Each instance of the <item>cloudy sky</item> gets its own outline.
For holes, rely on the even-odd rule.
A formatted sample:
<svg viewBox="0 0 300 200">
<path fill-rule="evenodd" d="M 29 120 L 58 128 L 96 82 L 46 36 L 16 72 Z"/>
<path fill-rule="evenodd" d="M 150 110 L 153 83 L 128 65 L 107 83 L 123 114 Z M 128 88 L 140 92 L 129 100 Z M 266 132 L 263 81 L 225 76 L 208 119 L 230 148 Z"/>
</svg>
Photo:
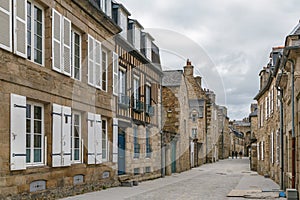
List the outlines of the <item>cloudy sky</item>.
<svg viewBox="0 0 300 200">
<path fill-rule="evenodd" d="M 163 70 L 174 69 L 181 69 L 186 62 L 187 57 L 191 60 L 197 74 L 203 77 L 203 87 L 211 89 L 216 92 L 218 104 L 227 106 L 228 110 L 228 114 L 231 119 L 241 119 L 249 115 L 250 104 L 254 102 L 253 97 L 258 93 L 259 81 L 258 75 L 261 68 L 267 64 L 270 51 L 273 46 L 280 46 L 284 45 L 285 38 L 297 24 L 300 18 L 300 4 L 298 0 L 252 0 L 250 1 L 240 0 L 147 0 L 119 0 L 131 13 L 131 17 L 138 20 L 150 34 L 154 36 L 156 44 L 160 47 Z"/>
</svg>

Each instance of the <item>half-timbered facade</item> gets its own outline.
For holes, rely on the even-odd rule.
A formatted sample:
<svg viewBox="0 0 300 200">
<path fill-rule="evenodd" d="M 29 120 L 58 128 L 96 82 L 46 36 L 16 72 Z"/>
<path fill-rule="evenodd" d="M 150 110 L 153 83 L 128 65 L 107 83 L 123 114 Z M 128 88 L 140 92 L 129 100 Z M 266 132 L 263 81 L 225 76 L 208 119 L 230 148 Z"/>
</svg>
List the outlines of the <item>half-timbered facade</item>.
<svg viewBox="0 0 300 200">
<path fill-rule="evenodd" d="M 118 100 L 116 105 L 117 109 L 118 127 L 118 145 L 119 149 L 118 156 L 118 171 L 119 175 L 139 177 L 138 181 L 160 176 L 161 162 L 161 136 L 160 132 L 161 126 L 161 120 L 160 116 L 161 108 L 160 104 L 161 88 L 160 86 L 162 75 L 160 64 L 159 51 L 158 47 L 153 42 L 153 38 L 147 33 L 143 32 L 143 27 L 135 20 L 127 18 L 131 15 L 122 4 L 114 4 L 113 5 L 113 18 L 116 23 L 124 29 L 120 34 L 115 37 L 116 45 L 115 50 L 118 56 L 119 61 L 118 74 Z"/>
</svg>

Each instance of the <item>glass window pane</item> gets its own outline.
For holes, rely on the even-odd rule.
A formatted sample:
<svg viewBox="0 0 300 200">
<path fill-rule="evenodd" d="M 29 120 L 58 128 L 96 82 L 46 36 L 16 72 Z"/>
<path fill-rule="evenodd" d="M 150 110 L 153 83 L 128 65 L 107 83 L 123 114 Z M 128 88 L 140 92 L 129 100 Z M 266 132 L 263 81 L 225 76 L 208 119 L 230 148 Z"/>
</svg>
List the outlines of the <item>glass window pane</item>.
<svg viewBox="0 0 300 200">
<path fill-rule="evenodd" d="M 80 143 L 79 138 L 75 138 L 75 143 L 74 147 L 77 148 L 79 148 Z"/>
<path fill-rule="evenodd" d="M 34 162 L 41 162 L 41 149 L 34 149 Z"/>
<path fill-rule="evenodd" d="M 34 133 L 40 133 L 41 135 L 42 131 L 42 122 L 40 121 L 36 121 L 35 119 L 34 124 Z"/>
<path fill-rule="evenodd" d="M 77 148 L 74 152 L 74 160 L 79 160 L 79 150 Z"/>
<path fill-rule="evenodd" d="M 41 140 L 41 135 L 34 135 L 34 147 L 40 147 L 41 149 L 42 145 Z"/>
<path fill-rule="evenodd" d="M 42 119 L 42 108 L 38 106 L 34 106 L 34 119 Z"/>
<path fill-rule="evenodd" d="M 74 127 L 74 137 L 79 137 L 79 127 Z"/>
<path fill-rule="evenodd" d="M 26 107 L 26 116 L 27 118 L 31 118 L 31 105 L 27 104 Z"/>
<path fill-rule="evenodd" d="M 26 147 L 30 147 L 31 145 L 31 138 L 30 134 L 26 134 Z"/>
<path fill-rule="evenodd" d="M 31 123 L 30 119 L 27 119 L 26 122 L 26 132 L 29 133 L 31 132 L 31 125 L 30 121 Z"/>
<path fill-rule="evenodd" d="M 26 149 L 26 163 L 29 163 L 30 161 L 31 154 L 30 153 L 30 149 Z"/>
</svg>

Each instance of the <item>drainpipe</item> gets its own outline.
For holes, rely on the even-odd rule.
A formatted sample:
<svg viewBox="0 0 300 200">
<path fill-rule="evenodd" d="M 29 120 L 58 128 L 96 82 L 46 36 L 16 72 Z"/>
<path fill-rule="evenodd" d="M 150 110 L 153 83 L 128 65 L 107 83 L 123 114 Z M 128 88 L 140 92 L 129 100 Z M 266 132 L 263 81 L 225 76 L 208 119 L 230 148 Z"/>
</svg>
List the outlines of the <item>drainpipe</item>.
<svg viewBox="0 0 300 200">
<path fill-rule="evenodd" d="M 164 139 L 164 135 L 162 121 L 163 116 L 162 105 L 163 107 L 162 100 L 162 89 L 163 91 L 162 80 L 160 86 L 161 87 L 160 94 L 160 105 L 161 103 L 160 110 L 161 117 L 160 121 L 161 127 L 160 126 L 161 130 L 160 132 L 161 136 L 161 177 L 164 178 L 165 176 L 165 150 Z"/>
<path fill-rule="evenodd" d="M 295 64 L 293 60 L 291 59 L 287 60 L 291 63 L 291 84 L 292 84 L 291 88 L 291 92 L 292 108 L 291 107 L 292 111 L 292 188 L 295 188 L 295 184 L 296 168 L 295 145 L 296 138 L 295 137 L 295 114 L 294 110 L 295 108 L 294 95 L 295 97 L 294 90 L 294 70 Z"/>
<path fill-rule="evenodd" d="M 280 126 L 280 145 L 281 149 L 280 160 L 280 190 L 284 190 L 285 189 L 284 182 L 284 147 L 283 132 L 284 122 L 283 115 L 284 117 L 283 102 L 283 89 L 282 89 L 279 87 L 277 87 L 277 89 L 280 93 Z"/>
</svg>

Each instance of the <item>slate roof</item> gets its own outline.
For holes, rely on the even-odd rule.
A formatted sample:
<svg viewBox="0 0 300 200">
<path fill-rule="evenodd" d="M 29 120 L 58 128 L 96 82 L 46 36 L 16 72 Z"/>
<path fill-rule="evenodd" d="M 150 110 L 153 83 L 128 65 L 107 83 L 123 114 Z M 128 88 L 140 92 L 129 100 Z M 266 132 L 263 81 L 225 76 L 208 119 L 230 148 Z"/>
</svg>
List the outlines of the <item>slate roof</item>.
<svg viewBox="0 0 300 200">
<path fill-rule="evenodd" d="M 258 116 L 258 109 L 256 109 L 251 113 L 250 113 L 249 117 L 254 117 Z"/>
<path fill-rule="evenodd" d="M 300 21 L 298 24 L 293 30 L 290 34 L 291 35 L 300 35 Z"/>
<path fill-rule="evenodd" d="M 180 86 L 181 84 L 181 82 L 183 78 L 183 71 L 181 70 L 174 70 L 170 71 L 163 71 L 162 87 L 163 86 L 169 87 L 172 86 Z"/>
</svg>

